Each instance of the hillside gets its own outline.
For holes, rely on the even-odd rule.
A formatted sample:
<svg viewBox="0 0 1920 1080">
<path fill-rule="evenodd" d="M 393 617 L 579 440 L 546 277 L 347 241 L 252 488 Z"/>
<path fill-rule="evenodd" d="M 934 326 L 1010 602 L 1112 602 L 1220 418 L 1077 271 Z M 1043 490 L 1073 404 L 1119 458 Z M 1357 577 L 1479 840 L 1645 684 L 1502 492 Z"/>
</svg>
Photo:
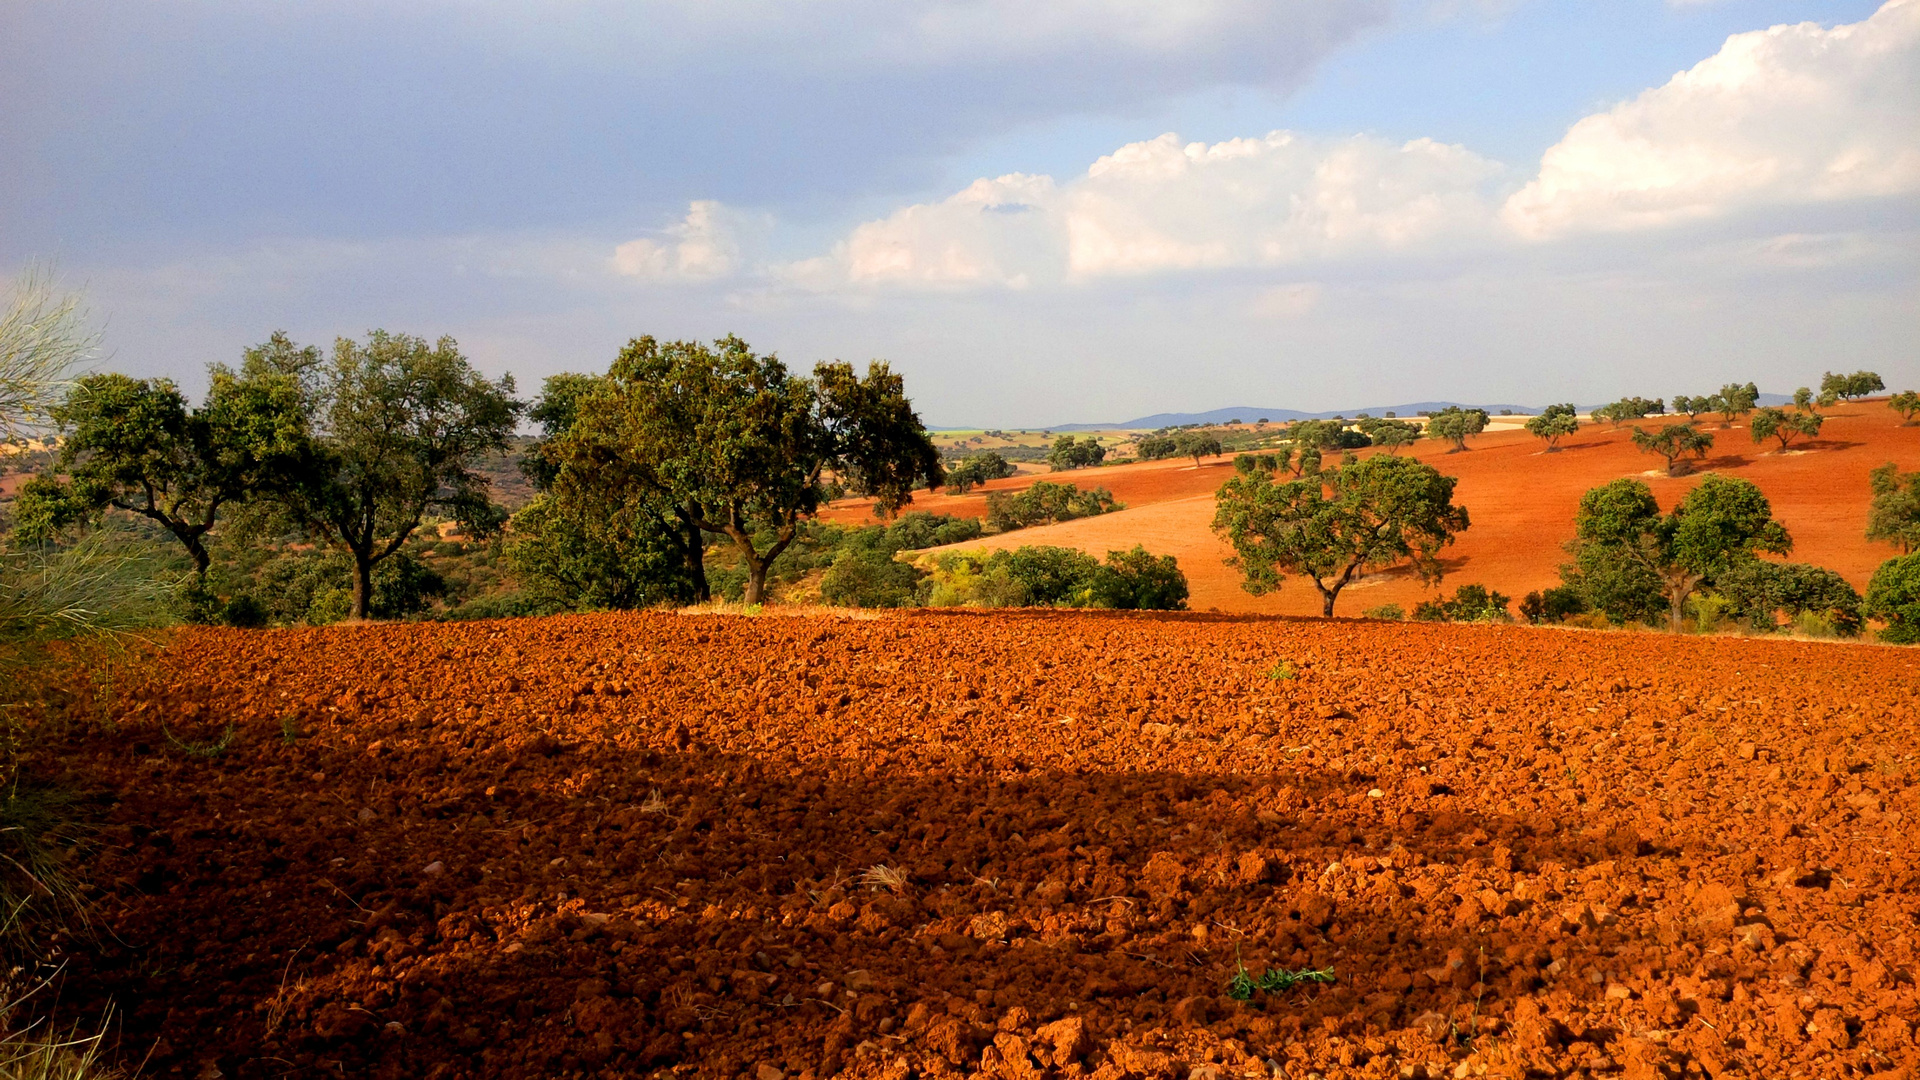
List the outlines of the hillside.
<svg viewBox="0 0 1920 1080">
<path fill-rule="evenodd" d="M 1630 442 L 1631 428 L 1587 424 L 1555 454 L 1542 454 L 1539 441 L 1519 430 L 1490 431 L 1474 440 L 1469 451 L 1455 454 L 1435 440 L 1416 444 L 1413 455 L 1460 479 L 1455 500 L 1468 508 L 1474 525 L 1446 555 L 1446 589 L 1475 581 L 1514 597 L 1556 584 L 1579 498 L 1589 488 L 1629 475 L 1645 478 L 1665 507 L 1684 495 L 1703 471 L 1714 470 L 1751 480 L 1766 493 L 1796 542 L 1792 559 L 1830 567 L 1861 588 L 1892 549 L 1864 540 L 1868 470 L 1890 460 L 1907 470 L 1920 469 L 1920 427 L 1904 427 L 1882 400 L 1849 403 L 1831 410 L 1821 437 L 1783 455 L 1752 442 L 1744 422 L 1726 430 L 1708 422 L 1718 444 L 1691 477 L 1667 478 L 1658 460 L 1637 452 Z M 1178 558 L 1190 581 L 1194 609 L 1249 613 L 1318 614 L 1320 599 L 1310 583 L 1291 579 L 1278 594 L 1255 598 L 1242 591 L 1238 574 L 1223 563 L 1232 552 L 1210 532 L 1215 490 L 1232 472 L 1231 460 L 1221 457 L 1196 468 L 1187 458 L 1049 475 L 1084 487 L 1105 486 L 1129 508 L 1112 515 L 1010 533 L 963 546 L 974 549 L 1049 544 L 1081 548 L 1097 555 L 1138 544 Z M 1403 573 L 1390 572 L 1359 581 L 1343 593 L 1336 613 L 1356 616 L 1365 608 L 1391 602 L 1407 608 L 1433 594 Z M 920 496 L 913 508 L 972 517 L 984 514 L 985 494 Z M 863 503 L 837 503 L 831 518 L 858 521 L 870 512 Z M 989 485 L 987 490 L 1019 490 L 1033 478 L 1015 477 Z"/>
</svg>

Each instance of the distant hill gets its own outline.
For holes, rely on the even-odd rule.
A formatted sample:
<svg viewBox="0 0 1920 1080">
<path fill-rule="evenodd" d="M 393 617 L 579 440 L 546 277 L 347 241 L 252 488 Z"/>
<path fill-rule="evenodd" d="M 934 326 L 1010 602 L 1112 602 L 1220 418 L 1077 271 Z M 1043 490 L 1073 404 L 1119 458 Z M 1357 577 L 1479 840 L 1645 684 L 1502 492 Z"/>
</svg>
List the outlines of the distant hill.
<svg viewBox="0 0 1920 1080">
<path fill-rule="evenodd" d="M 1154 429 L 1195 424 L 1217 425 L 1236 419 L 1250 424 L 1264 418 L 1271 422 L 1288 422 L 1305 419 L 1352 418 L 1363 412 L 1379 418 L 1390 411 L 1400 417 L 1414 417 L 1423 412 L 1435 412 L 1450 407 L 1477 407 L 1497 416 L 1504 410 L 1516 415 L 1536 415 L 1542 411 L 1543 406 L 1508 404 L 1477 404 L 1443 401 L 1428 401 L 1391 405 L 1384 405 L 1318 412 L 1305 412 L 1285 408 L 1230 407 L 1195 413 L 1159 413 L 1122 422 L 1060 424 L 1043 429 L 1058 432 L 1118 429 Z M 1790 396 L 1763 393 L 1758 400 L 1761 405 L 1784 405 L 1791 402 Z M 1577 406 L 1584 413 L 1605 403 Z"/>
</svg>

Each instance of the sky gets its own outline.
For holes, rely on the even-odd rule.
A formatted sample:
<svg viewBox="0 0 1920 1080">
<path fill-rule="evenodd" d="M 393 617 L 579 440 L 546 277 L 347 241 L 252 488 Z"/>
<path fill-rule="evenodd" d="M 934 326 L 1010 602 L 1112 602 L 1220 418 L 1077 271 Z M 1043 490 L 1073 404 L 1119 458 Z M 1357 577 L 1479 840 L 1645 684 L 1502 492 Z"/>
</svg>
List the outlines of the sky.
<svg viewBox="0 0 1920 1080">
<path fill-rule="evenodd" d="M 1707 392 L 1733 380 L 1784 393 L 1831 370 L 1877 369 L 1892 387 L 1920 386 L 1920 1 L 1662 0 L 1053 0 L 418 0 L 0 1 L 0 271 L 47 265 L 85 295 L 103 331 L 103 366 L 204 388 L 204 369 L 281 329 L 319 344 L 374 329 L 456 339 L 482 371 L 514 374 L 526 396 L 554 372 L 603 370 L 628 338 L 742 338 L 802 369 L 824 359 L 892 362 L 930 424 L 1027 428 L 1239 405 L 1325 410 L 1422 399 L 1535 404 Z"/>
</svg>

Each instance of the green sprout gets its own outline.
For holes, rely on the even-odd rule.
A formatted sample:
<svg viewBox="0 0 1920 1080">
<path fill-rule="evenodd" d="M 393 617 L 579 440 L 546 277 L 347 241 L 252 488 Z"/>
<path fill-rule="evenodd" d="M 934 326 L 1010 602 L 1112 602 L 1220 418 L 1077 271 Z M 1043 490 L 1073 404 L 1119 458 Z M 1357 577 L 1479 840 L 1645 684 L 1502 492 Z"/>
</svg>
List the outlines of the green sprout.
<svg viewBox="0 0 1920 1080">
<path fill-rule="evenodd" d="M 1272 681 L 1291 680 L 1296 677 L 1296 671 L 1289 661 L 1282 659 L 1266 672 L 1267 677 Z"/>
</svg>

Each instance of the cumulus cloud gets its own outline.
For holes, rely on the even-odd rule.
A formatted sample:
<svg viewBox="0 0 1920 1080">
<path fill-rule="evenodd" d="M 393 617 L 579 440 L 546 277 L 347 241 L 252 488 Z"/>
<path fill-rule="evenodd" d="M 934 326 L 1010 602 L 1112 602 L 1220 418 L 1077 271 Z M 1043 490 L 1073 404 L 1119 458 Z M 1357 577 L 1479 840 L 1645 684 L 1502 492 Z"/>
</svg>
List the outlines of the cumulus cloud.
<svg viewBox="0 0 1920 1080">
<path fill-rule="evenodd" d="M 1033 283 L 1179 271 L 1277 266 L 1323 259 L 1413 250 L 1440 238 L 1484 231 L 1492 210 L 1485 188 L 1500 166 L 1460 147 L 1422 139 L 1399 145 L 1366 136 L 1324 141 L 1278 130 L 1265 137 L 1187 144 L 1172 134 L 1123 146 L 1065 185 L 1045 176 L 1018 174 L 980 180 L 941 202 L 912 205 L 858 226 L 830 257 L 795 266 L 792 276 L 810 283 L 1025 286 Z"/>
<path fill-rule="evenodd" d="M 617 245 L 611 262 L 618 274 L 660 282 L 706 282 L 732 275 L 742 267 L 742 237 L 762 223 L 749 216 L 732 210 L 713 200 L 692 201 L 683 220 L 663 230 L 659 238 L 639 238 Z"/>
<path fill-rule="evenodd" d="M 1613 109 L 1580 120 L 1543 156 L 1538 176 L 1506 202 L 1502 218 L 1521 235 L 1536 238 L 1587 230 L 1618 230 L 1660 226 L 1766 206 L 1892 195 L 1920 190 L 1920 19 L 1920 0 L 1892 0 L 1867 20 L 1828 29 L 1808 22 L 1731 36 L 1717 54 Z"/>
</svg>

